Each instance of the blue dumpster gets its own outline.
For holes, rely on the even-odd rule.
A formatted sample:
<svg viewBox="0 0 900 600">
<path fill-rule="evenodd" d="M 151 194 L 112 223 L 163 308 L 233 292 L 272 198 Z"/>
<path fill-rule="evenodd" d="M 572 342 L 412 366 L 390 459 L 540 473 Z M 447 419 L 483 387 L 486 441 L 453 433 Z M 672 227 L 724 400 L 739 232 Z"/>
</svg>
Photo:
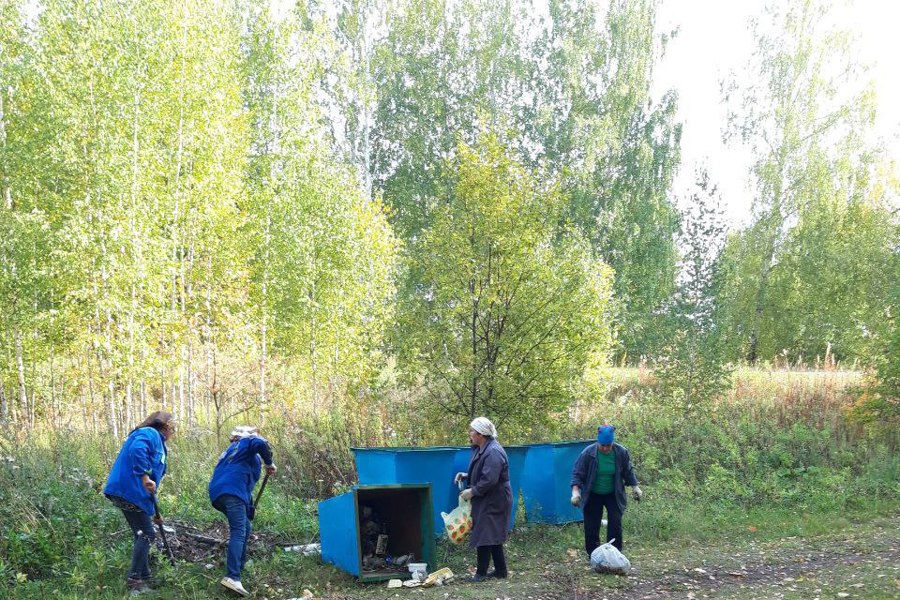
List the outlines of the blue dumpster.
<svg viewBox="0 0 900 600">
<path fill-rule="evenodd" d="M 445 532 L 441 512 L 451 512 L 458 504 L 459 488 L 452 482 L 456 472 L 467 471 L 472 451 L 470 447 L 427 447 L 421 448 L 398 447 L 394 448 L 352 448 L 360 485 L 411 483 L 430 483 L 432 488 L 434 531 L 438 537 Z M 508 456 L 510 480 L 514 501 L 510 525 L 511 530 L 515 519 L 519 491 L 528 447 L 524 446 L 505 447 Z"/>
<path fill-rule="evenodd" d="M 449 512 L 458 505 L 458 489 L 453 483 L 453 477 L 461 460 L 459 447 L 439 447 L 413 448 L 352 448 L 360 485 L 410 484 L 417 483 L 430 484 L 432 493 L 432 509 L 433 531 L 439 536 L 444 530 L 441 512 Z"/>
<path fill-rule="evenodd" d="M 436 567 L 434 546 L 431 489 L 428 484 L 395 484 L 387 485 L 354 486 L 351 491 L 320 502 L 318 506 L 319 525 L 322 557 L 323 561 L 334 565 L 355 576 L 361 581 L 381 581 L 393 578 L 405 578 L 411 575 L 406 567 L 381 566 L 374 569 L 367 569 L 365 563 L 367 552 L 364 546 L 367 540 L 361 529 L 364 511 L 374 511 L 383 525 L 386 545 L 381 554 L 394 557 L 413 554 L 416 562 L 427 562 L 430 571 Z"/>
<path fill-rule="evenodd" d="M 572 469 L 578 456 L 592 441 L 534 444 L 529 446 L 525 463 L 525 471 L 522 481 L 522 491 L 525 503 L 527 521 L 531 523 L 565 523 L 583 520 L 582 510 L 570 504 L 571 490 L 570 486 Z"/>
</svg>

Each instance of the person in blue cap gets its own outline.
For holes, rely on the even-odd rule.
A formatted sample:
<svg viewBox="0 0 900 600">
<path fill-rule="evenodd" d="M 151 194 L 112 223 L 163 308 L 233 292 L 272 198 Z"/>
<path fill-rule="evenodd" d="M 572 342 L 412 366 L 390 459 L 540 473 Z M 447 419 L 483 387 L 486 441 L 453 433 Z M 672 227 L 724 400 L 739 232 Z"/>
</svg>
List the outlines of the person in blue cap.
<svg viewBox="0 0 900 600">
<path fill-rule="evenodd" d="M 151 518 L 158 523 L 162 522 L 155 514 L 155 494 L 167 469 L 167 452 L 166 441 L 174 434 L 175 428 L 172 413 L 157 411 L 151 414 L 128 435 L 114 463 L 104 488 L 104 495 L 122 512 L 134 536 L 131 562 L 126 584 L 132 594 L 142 593 L 148 586 L 150 578 L 149 551 L 155 539 L 155 531 Z"/>
<path fill-rule="evenodd" d="M 634 499 L 639 501 L 642 495 L 627 448 L 615 442 L 615 428 L 607 423 L 598 427 L 597 442 L 588 446 L 579 456 L 574 465 L 571 482 L 571 503 L 582 508 L 584 515 L 584 527 L 585 549 L 589 557 L 595 548 L 599 546 L 599 533 L 604 508 L 607 513 L 607 542 L 611 542 L 621 552 L 623 548 L 622 518 L 627 502 L 625 486 L 631 486 Z"/>
<path fill-rule="evenodd" d="M 263 462 L 268 475 L 276 473 L 271 447 L 254 426 L 238 426 L 231 433 L 230 444 L 219 458 L 208 487 L 210 500 L 214 508 L 226 516 L 229 523 L 229 539 L 226 561 L 226 575 L 220 582 L 222 586 L 243 596 L 250 596 L 241 583 L 241 572 L 246 562 L 247 550 L 252 530 L 250 522 L 253 518 L 252 492 L 259 479 Z"/>
</svg>

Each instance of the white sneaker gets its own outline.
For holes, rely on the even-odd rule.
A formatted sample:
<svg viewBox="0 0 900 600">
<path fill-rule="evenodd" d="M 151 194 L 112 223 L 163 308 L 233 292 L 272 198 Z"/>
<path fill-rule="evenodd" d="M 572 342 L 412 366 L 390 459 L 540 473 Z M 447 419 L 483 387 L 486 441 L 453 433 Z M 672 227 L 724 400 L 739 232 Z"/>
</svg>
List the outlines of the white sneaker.
<svg viewBox="0 0 900 600">
<path fill-rule="evenodd" d="M 242 585 L 240 581 L 228 577 L 224 577 L 221 581 L 221 585 L 234 592 L 242 596 L 249 596 L 250 594 Z"/>
</svg>

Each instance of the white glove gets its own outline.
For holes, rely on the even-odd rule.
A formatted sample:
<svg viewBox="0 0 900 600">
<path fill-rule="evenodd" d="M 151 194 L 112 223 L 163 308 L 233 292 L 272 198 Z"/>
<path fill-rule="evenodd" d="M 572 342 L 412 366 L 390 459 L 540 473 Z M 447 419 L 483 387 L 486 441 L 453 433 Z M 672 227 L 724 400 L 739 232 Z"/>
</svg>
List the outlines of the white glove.
<svg viewBox="0 0 900 600">
<path fill-rule="evenodd" d="M 468 489 L 463 490 L 459 495 L 462 500 L 467 501 L 471 500 L 473 493 L 471 488 L 466 488 Z"/>
<path fill-rule="evenodd" d="M 459 472 L 455 475 L 454 479 L 454 483 L 458 484 L 460 481 L 468 478 L 468 476 L 466 472 Z"/>
<path fill-rule="evenodd" d="M 636 501 L 640 501 L 642 497 L 643 493 L 639 486 L 633 486 L 633 497 Z"/>
<path fill-rule="evenodd" d="M 572 505 L 576 507 L 580 505 L 581 501 L 581 495 L 579 491 L 573 491 L 572 493 L 571 500 L 570 500 Z"/>
</svg>

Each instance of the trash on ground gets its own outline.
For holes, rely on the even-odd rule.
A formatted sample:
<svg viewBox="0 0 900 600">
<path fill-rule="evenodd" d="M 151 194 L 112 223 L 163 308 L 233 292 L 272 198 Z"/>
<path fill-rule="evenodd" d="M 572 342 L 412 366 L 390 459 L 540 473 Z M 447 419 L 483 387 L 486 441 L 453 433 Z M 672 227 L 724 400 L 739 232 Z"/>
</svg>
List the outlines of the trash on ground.
<svg viewBox="0 0 900 600">
<path fill-rule="evenodd" d="M 427 576 L 427 563 L 410 562 L 407 566 L 413 580 L 421 582 L 425 580 Z"/>
<path fill-rule="evenodd" d="M 317 555 L 321 554 L 321 544 L 317 543 L 312 543 L 310 544 L 296 545 L 284 547 L 284 551 L 289 552 L 297 552 L 301 553 L 305 556 Z"/>
<path fill-rule="evenodd" d="M 390 579 L 387 585 L 388 589 L 401 588 L 403 583 L 402 580 L 398 579 Z"/>
<path fill-rule="evenodd" d="M 442 585 L 453 579 L 454 575 L 450 568 L 444 567 L 430 574 L 422 584 L 427 587 L 434 585 Z"/>
<path fill-rule="evenodd" d="M 631 566 L 630 561 L 613 545 L 611 541 L 597 547 L 591 554 L 590 562 L 593 569 L 600 573 L 611 573 L 625 575 L 630 570 Z"/>
</svg>

